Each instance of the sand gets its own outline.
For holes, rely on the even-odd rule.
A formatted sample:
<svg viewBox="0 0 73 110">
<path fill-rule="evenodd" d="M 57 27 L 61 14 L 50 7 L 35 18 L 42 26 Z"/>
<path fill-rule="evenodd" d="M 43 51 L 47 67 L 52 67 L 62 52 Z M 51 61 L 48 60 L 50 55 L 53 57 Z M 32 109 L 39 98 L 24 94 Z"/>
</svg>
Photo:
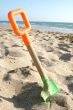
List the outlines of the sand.
<svg viewBox="0 0 73 110">
<path fill-rule="evenodd" d="M 12 28 L 4 27 L 0 27 L 0 110 L 73 110 L 73 34 L 63 33 L 55 32 L 51 32 L 39 30 L 31 30 L 29 33 L 29 37 L 35 50 L 44 69 L 45 72 L 46 70 L 46 74 L 56 82 L 61 89 L 61 91 L 52 98 L 49 102 L 45 103 L 40 96 L 40 95 L 42 88 L 42 83 L 41 79 L 33 62 L 26 47 L 25 46 L 21 38 L 16 36 L 12 30 L 10 29 Z"/>
</svg>

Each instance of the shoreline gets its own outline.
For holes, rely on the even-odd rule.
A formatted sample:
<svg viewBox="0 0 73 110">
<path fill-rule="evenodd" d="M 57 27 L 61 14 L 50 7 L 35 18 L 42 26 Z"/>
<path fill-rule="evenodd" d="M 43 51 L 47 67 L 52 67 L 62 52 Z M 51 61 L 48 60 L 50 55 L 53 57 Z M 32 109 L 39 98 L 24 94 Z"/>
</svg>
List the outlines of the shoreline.
<svg viewBox="0 0 73 110">
<path fill-rule="evenodd" d="M 71 33 L 73 34 L 73 23 L 69 23 L 59 22 L 35 22 L 37 21 L 33 22 L 34 21 L 30 22 L 32 29 L 37 29 L 45 31 L 46 30 L 52 32 L 53 31 L 54 32 L 58 32 Z M 0 25 L 7 26 L 9 25 L 9 21 L 0 21 Z M 23 22 L 21 21 L 17 21 L 17 25 L 18 23 L 19 27 L 22 27 L 23 26 Z M 65 25 L 65 26 L 64 27 L 64 25 Z"/>
<path fill-rule="evenodd" d="M 64 39 L 63 40 L 65 39 L 71 41 L 69 42 L 73 42 L 73 33 L 63 32 L 56 31 L 58 32 L 54 31 L 50 31 L 45 29 L 41 30 L 43 29 L 34 29 L 32 27 L 28 33 L 32 33 L 32 31 L 35 32 L 43 33 L 41 32 L 45 33 L 44 32 L 48 34 L 52 33 L 53 34 L 59 34 L 60 35 L 60 39 Z M 1 31 L 6 30 L 4 31 L 9 30 L 11 31 L 15 34 L 12 29 L 11 25 L 7 26 L 0 26 L 0 28 L 3 30 Z"/>
<path fill-rule="evenodd" d="M 35 31 L 47 32 L 51 33 L 49 32 L 54 33 L 61 33 L 59 34 L 63 33 L 65 34 L 69 34 L 73 35 L 73 33 L 68 32 L 64 31 L 55 31 L 47 29 L 46 30 L 43 26 L 43 29 L 39 28 L 35 28 L 31 27 L 30 31 L 34 30 Z M 5 29 L 3 28 L 8 29 L 12 30 L 12 29 L 11 25 L 0 25 L 0 29 L 1 28 Z M 19 28 L 22 28 L 20 25 Z"/>
</svg>

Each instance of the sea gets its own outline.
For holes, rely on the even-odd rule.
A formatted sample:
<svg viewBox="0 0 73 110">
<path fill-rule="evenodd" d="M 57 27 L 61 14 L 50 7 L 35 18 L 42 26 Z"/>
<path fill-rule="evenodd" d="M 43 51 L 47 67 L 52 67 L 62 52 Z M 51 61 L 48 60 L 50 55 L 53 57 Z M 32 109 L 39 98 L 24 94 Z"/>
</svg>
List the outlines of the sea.
<svg viewBox="0 0 73 110">
<path fill-rule="evenodd" d="M 53 32 L 60 32 L 73 33 L 73 23 L 59 22 L 42 22 L 34 21 L 30 21 L 31 27 L 33 29 L 47 30 Z M 0 21 L 0 25 L 3 26 L 9 26 L 9 24 L 10 26 L 9 21 Z M 24 25 L 22 21 L 17 21 L 17 24 L 21 27 L 25 26 Z"/>
</svg>

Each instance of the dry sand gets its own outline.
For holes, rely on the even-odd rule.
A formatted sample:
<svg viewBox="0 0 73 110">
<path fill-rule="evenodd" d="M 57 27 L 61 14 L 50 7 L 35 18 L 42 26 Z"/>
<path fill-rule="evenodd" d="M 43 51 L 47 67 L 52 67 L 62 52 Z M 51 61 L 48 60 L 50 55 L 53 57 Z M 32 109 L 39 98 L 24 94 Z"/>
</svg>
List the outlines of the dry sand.
<svg viewBox="0 0 73 110">
<path fill-rule="evenodd" d="M 64 33 L 52 32 L 37 30 L 31 30 L 31 32 L 29 33 L 32 44 L 38 56 L 40 61 L 43 66 L 44 70 L 46 70 L 49 72 L 46 72 L 48 76 L 55 80 L 62 90 L 47 103 L 44 103 L 41 97 L 40 98 L 40 93 L 42 89 L 42 83 L 39 75 L 31 58 L 28 52 L 26 47 L 25 47 L 21 38 L 17 37 L 16 36 L 10 28 L 2 27 L 0 27 L 0 110 L 73 110 L 73 35 L 71 34 Z"/>
</svg>

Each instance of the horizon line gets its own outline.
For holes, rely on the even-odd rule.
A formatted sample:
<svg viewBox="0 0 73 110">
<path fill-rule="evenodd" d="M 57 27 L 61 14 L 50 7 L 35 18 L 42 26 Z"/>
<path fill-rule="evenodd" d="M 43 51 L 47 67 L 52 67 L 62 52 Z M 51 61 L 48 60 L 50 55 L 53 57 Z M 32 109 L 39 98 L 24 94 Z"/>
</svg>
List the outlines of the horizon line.
<svg viewBox="0 0 73 110">
<path fill-rule="evenodd" d="M 73 23 L 73 22 L 70 22 L 68 21 L 69 22 L 65 21 L 67 22 L 63 21 L 35 21 L 37 20 L 33 21 L 35 20 L 31 20 L 28 22 L 44 22 L 49 23 L 47 22 L 52 23 Z M 0 20 L 0 22 L 10 22 L 7 20 Z M 18 20 L 15 21 L 18 22 L 22 22 L 24 21 Z"/>
</svg>

